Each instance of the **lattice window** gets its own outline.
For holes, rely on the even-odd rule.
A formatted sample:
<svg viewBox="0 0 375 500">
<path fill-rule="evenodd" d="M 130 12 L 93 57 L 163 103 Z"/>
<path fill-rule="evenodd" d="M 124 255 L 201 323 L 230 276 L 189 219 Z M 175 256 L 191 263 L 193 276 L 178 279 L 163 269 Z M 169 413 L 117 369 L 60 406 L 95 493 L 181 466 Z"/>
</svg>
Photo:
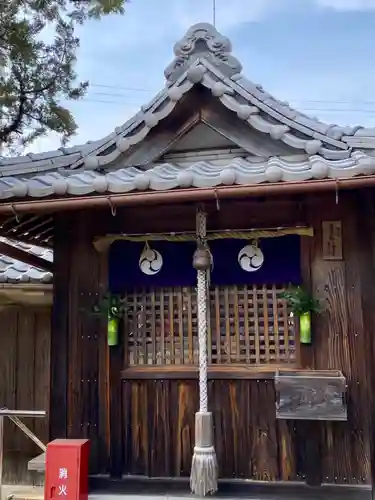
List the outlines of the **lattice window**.
<svg viewBox="0 0 375 500">
<path fill-rule="evenodd" d="M 210 294 L 210 306 L 208 312 L 208 355 L 210 364 L 244 363 L 256 365 L 293 363 L 296 358 L 295 330 L 285 302 L 278 297 L 282 288 L 261 286 L 234 286 L 232 287 L 212 287 Z M 126 356 L 128 365 L 190 365 L 198 363 L 197 301 L 195 288 L 174 287 L 149 290 L 137 290 L 126 296 L 127 312 L 125 322 Z"/>
</svg>

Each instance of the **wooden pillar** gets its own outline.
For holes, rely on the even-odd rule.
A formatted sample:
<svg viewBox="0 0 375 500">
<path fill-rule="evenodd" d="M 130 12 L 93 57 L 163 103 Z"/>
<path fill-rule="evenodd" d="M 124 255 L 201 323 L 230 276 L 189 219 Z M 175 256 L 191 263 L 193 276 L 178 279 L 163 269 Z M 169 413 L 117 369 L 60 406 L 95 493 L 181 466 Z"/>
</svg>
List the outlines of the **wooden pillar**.
<svg viewBox="0 0 375 500">
<path fill-rule="evenodd" d="M 71 252 L 71 228 L 69 228 L 69 218 L 63 214 L 54 216 L 54 285 L 52 314 L 51 337 L 51 350 L 50 365 L 51 369 L 50 386 L 50 408 L 49 412 L 50 430 L 50 440 L 58 438 L 65 438 L 67 435 L 67 413 L 68 381 L 68 339 L 69 285 L 69 264 Z"/>
<path fill-rule="evenodd" d="M 360 267 L 361 291 L 361 301 L 363 314 L 364 334 L 364 340 L 366 347 L 366 351 L 365 368 L 367 376 L 366 387 L 363 388 L 367 398 L 368 415 L 367 430 L 369 438 L 370 452 L 370 459 L 372 491 L 372 498 L 375 498 L 375 397 L 373 393 L 375 381 L 375 340 L 374 336 L 375 330 L 375 201 L 374 192 L 372 189 L 358 192 L 355 200 L 356 208 L 356 234 L 358 253 L 357 257 Z"/>
<path fill-rule="evenodd" d="M 119 344 L 109 348 L 109 404 L 110 426 L 110 463 L 109 470 L 111 477 L 120 478 L 123 472 L 122 432 L 122 387 L 121 372 L 123 368 L 123 340 L 122 329 L 120 326 L 119 337 Z"/>
<path fill-rule="evenodd" d="M 105 400 L 106 404 L 101 404 L 99 418 L 102 423 L 106 419 L 106 424 L 105 456 L 108 457 L 107 470 L 112 478 L 121 478 L 123 471 L 123 441 L 122 437 L 123 423 L 122 414 L 123 392 L 123 383 L 121 377 L 121 373 L 124 367 L 123 322 L 119 322 L 118 345 L 109 347 L 107 341 L 107 321 L 104 319 L 101 326 L 100 348 L 101 356 L 100 358 L 105 361 L 105 373 L 100 366 L 99 371 L 101 375 L 100 394 L 105 393 Z M 108 290 L 108 251 L 96 253 L 99 261 L 100 273 L 99 286 L 103 292 Z M 102 460 L 104 442 L 101 444 L 99 460 Z"/>
<path fill-rule="evenodd" d="M 313 244 L 313 237 L 303 236 L 301 239 L 301 274 L 304 287 L 311 293 L 312 291 L 311 266 L 311 259 Z M 314 355 L 313 344 L 299 344 L 301 368 L 312 369 L 314 365 Z M 313 223 L 309 205 L 303 204 L 304 222 L 307 226 L 312 226 Z M 313 338 L 311 342 L 315 342 Z"/>
<path fill-rule="evenodd" d="M 91 458 L 90 469 L 91 473 L 106 473 L 108 469 L 109 443 L 109 424 L 108 393 L 109 389 L 108 370 L 108 351 L 106 333 L 102 323 L 91 317 L 89 312 L 101 287 L 107 288 L 106 262 L 101 261 L 102 256 L 95 251 L 92 243 L 100 218 L 100 214 L 94 219 L 91 213 L 83 211 L 69 214 L 59 214 L 55 219 L 55 274 L 51 356 L 51 437 L 88 438 L 91 442 Z"/>
</svg>

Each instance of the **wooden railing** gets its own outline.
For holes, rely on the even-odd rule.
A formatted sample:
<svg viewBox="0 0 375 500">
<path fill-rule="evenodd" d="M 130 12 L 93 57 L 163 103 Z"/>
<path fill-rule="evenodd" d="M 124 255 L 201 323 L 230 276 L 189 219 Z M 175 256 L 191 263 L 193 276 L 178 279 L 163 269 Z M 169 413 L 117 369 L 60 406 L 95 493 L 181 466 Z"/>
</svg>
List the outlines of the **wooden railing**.
<svg viewBox="0 0 375 500">
<path fill-rule="evenodd" d="M 24 418 L 44 418 L 48 414 L 44 411 L 36 410 L 28 410 L 24 411 L 14 410 L 10 410 L 5 407 L 0 409 L 0 500 L 2 500 L 2 474 L 3 470 L 4 448 L 4 421 L 6 417 L 10 419 L 17 427 L 23 431 L 26 436 L 28 436 L 44 453 L 46 450 L 46 445 L 43 444 L 25 424 L 21 421 L 19 417 Z"/>
</svg>

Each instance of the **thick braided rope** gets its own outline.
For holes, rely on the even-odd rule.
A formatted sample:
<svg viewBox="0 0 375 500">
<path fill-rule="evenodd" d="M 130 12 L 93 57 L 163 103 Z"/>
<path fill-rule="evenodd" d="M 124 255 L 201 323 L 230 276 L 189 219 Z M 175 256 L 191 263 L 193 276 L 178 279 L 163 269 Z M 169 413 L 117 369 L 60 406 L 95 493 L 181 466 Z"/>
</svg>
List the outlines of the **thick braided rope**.
<svg viewBox="0 0 375 500">
<path fill-rule="evenodd" d="M 198 317 L 199 339 L 199 390 L 200 412 L 208 412 L 207 379 L 207 339 L 206 330 L 207 326 L 206 307 L 206 271 L 198 271 Z"/>
<path fill-rule="evenodd" d="M 313 228 L 307 227 L 301 227 L 287 228 L 283 228 L 249 230 L 245 231 L 232 231 L 210 232 L 207 236 L 207 240 L 236 239 L 251 240 L 265 238 L 270 238 L 294 234 L 312 237 L 314 234 Z M 166 234 L 168 233 L 152 233 L 154 234 L 136 235 L 109 235 L 102 237 L 96 238 L 93 243 L 97 251 L 101 252 L 107 250 L 114 241 L 121 240 L 136 242 L 153 241 L 163 241 L 180 242 L 195 241 L 196 237 L 194 234 L 184 233 Z"/>
<path fill-rule="evenodd" d="M 198 311 L 198 328 L 199 350 L 199 392 L 200 412 L 208 412 L 207 379 L 207 307 L 207 271 L 197 271 L 197 289 Z M 196 227 L 197 231 L 197 239 L 199 243 L 204 245 L 206 242 L 206 214 L 199 210 L 197 213 Z"/>
</svg>

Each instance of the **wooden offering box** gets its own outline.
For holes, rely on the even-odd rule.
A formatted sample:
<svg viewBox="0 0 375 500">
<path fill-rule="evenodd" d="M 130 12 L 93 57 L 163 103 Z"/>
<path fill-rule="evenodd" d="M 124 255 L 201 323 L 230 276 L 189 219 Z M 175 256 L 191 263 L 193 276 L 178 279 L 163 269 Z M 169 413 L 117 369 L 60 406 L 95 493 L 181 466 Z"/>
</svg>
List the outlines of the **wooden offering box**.
<svg viewBox="0 0 375 500">
<path fill-rule="evenodd" d="M 276 419 L 282 419 L 338 421 L 347 421 L 346 393 L 346 380 L 341 371 L 314 371 L 280 371 L 276 373 L 275 378 L 276 400 Z"/>
</svg>

